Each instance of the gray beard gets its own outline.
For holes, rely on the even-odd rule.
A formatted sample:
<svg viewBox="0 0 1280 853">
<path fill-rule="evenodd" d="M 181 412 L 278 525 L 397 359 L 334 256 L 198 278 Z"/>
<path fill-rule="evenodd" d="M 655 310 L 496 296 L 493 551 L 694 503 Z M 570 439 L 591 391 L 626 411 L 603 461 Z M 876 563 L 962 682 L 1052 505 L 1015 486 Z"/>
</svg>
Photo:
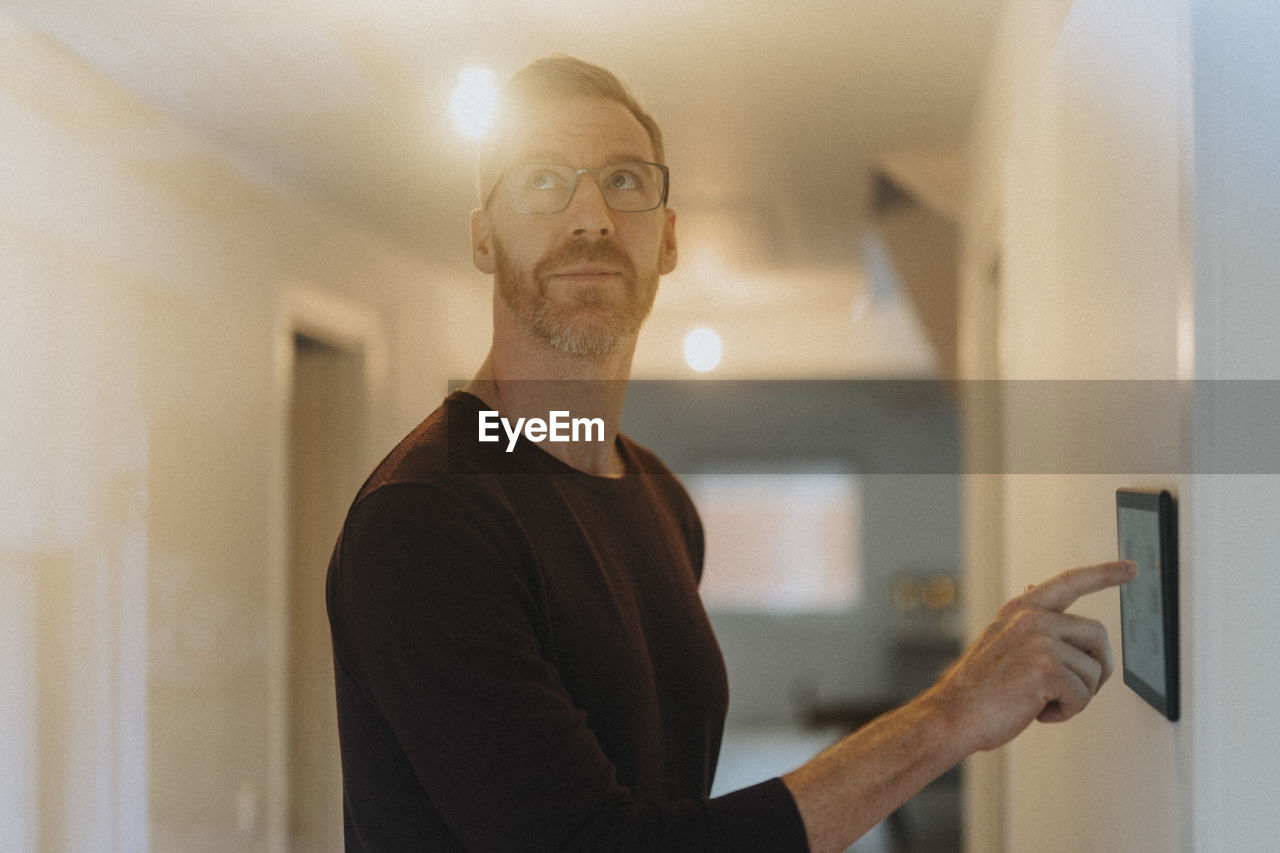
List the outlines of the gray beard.
<svg viewBox="0 0 1280 853">
<path fill-rule="evenodd" d="M 495 237 L 496 282 L 500 296 L 520 326 L 559 351 L 578 356 L 603 356 L 614 352 L 633 341 L 652 307 L 656 292 L 657 274 L 645 281 L 638 280 L 633 264 L 627 256 L 611 242 L 571 243 L 547 255 L 526 275 L 515 269 L 500 242 Z M 547 276 L 549 271 L 575 262 L 608 261 L 622 267 L 625 289 L 620 301 L 592 289 L 574 294 L 571 301 L 553 299 L 548 295 Z"/>
</svg>

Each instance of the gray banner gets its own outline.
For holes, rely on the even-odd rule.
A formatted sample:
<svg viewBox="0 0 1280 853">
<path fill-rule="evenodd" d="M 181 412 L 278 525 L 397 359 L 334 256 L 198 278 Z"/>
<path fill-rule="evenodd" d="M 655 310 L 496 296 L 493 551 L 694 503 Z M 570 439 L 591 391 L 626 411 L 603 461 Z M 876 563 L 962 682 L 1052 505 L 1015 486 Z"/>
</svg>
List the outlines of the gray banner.
<svg viewBox="0 0 1280 853">
<path fill-rule="evenodd" d="M 949 382 L 916 380 L 863 380 L 749 381 L 696 379 L 692 380 L 634 380 L 628 383 L 622 430 L 657 452 L 677 474 L 694 473 L 793 470 L 798 466 L 840 467 L 866 474 L 1280 474 L 1280 380 L 1025 380 Z M 537 383 L 547 399 L 583 399 L 583 383 Z"/>
</svg>

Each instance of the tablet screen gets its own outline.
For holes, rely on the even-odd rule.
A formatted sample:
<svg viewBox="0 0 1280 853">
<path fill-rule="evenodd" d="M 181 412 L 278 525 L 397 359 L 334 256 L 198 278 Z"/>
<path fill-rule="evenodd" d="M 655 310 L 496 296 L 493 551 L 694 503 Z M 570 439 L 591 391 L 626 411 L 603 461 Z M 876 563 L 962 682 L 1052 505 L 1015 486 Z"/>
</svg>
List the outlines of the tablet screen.
<svg viewBox="0 0 1280 853">
<path fill-rule="evenodd" d="M 1161 603 L 1159 518 L 1157 512 L 1121 506 L 1118 510 L 1121 536 L 1120 557 L 1138 563 L 1140 573 L 1135 580 L 1121 587 L 1123 610 L 1122 647 L 1124 667 L 1161 694 L 1165 694 L 1163 615 Z"/>
</svg>

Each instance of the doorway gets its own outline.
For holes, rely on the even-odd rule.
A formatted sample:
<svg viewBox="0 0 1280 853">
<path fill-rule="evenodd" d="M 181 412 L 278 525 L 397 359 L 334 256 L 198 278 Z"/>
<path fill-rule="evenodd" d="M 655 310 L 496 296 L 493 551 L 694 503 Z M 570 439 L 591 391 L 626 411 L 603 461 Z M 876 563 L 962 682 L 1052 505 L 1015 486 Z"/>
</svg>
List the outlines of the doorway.
<svg viewBox="0 0 1280 853">
<path fill-rule="evenodd" d="M 324 600 L 324 585 L 329 557 L 347 508 L 365 473 L 362 465 L 368 402 L 365 356 L 360 349 L 346 348 L 295 332 L 289 414 L 288 489 L 289 524 L 287 698 L 288 849 L 297 853 L 342 849 L 342 788 L 330 639 Z"/>
</svg>

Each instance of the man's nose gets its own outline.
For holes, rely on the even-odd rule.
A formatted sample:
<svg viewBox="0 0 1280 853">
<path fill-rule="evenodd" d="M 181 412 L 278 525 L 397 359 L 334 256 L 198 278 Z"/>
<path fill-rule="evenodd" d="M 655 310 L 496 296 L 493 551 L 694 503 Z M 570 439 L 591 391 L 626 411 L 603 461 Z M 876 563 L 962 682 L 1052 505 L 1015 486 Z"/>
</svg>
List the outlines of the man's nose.
<svg viewBox="0 0 1280 853">
<path fill-rule="evenodd" d="M 565 213 L 568 218 L 567 223 L 574 237 L 607 237 L 613 232 L 612 211 L 605 200 L 595 176 L 587 171 L 578 175 L 578 181 Z"/>
</svg>

